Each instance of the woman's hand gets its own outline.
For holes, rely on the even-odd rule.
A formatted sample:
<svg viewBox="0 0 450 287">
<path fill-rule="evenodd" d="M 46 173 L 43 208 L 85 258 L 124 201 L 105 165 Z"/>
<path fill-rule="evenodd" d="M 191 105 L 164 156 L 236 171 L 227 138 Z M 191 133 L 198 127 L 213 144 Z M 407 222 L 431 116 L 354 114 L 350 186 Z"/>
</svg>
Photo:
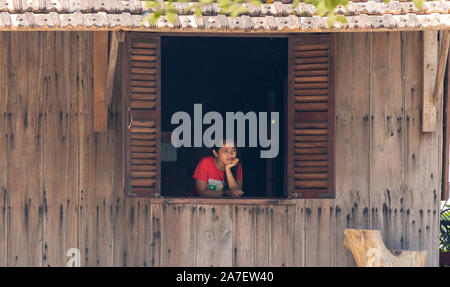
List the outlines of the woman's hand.
<svg viewBox="0 0 450 287">
<path fill-rule="evenodd" d="M 234 197 L 239 197 L 243 195 L 244 194 L 242 190 L 229 190 L 228 192 L 229 196 Z"/>
<path fill-rule="evenodd" d="M 232 161 L 232 163 L 228 164 L 225 165 L 225 168 L 231 168 L 235 166 L 236 166 L 239 161 L 239 160 L 238 158 L 234 158 Z"/>
</svg>

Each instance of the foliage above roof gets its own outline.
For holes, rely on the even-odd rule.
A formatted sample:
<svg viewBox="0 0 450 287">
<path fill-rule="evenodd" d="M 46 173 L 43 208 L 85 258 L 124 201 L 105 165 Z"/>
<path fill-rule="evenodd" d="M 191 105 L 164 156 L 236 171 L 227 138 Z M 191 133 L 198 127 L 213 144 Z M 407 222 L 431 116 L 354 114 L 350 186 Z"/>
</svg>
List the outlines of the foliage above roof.
<svg viewBox="0 0 450 287">
<path fill-rule="evenodd" d="M 158 18 L 156 22 L 143 21 L 153 10 L 147 7 L 143 1 L 135 0 L 126 1 L 108 0 L 0 0 L 0 30 L 129 30 L 197 32 L 213 31 L 222 32 L 238 31 L 245 32 L 316 32 L 341 31 L 403 30 L 448 29 L 450 25 L 449 9 L 450 1 L 429 1 L 424 3 L 420 11 L 413 2 L 404 2 L 392 1 L 388 3 L 370 1 L 366 2 L 351 2 L 345 7 L 339 7 L 334 10 L 336 15 L 346 16 L 347 23 L 336 23 L 334 28 L 330 28 L 327 22 L 327 17 L 320 17 L 317 9 L 314 5 L 302 2 L 295 6 L 287 1 L 262 4 L 258 6 L 250 3 L 239 4 L 247 9 L 238 17 L 222 14 L 218 3 L 207 4 L 201 7 L 201 16 L 197 17 L 191 7 L 195 6 L 196 2 L 175 2 L 171 4 L 175 12 L 170 22 L 166 14 Z M 169 2 L 161 2 L 162 6 Z"/>
</svg>

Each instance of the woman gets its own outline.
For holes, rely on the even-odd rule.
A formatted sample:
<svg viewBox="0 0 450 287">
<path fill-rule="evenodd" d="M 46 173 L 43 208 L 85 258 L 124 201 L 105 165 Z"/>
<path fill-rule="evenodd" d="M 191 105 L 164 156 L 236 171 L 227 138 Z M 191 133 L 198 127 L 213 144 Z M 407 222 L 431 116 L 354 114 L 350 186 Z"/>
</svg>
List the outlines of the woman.
<svg viewBox="0 0 450 287">
<path fill-rule="evenodd" d="M 224 196 L 235 197 L 243 196 L 242 185 L 242 167 L 238 162 L 240 161 L 236 156 L 236 147 L 231 141 L 225 141 L 222 147 L 214 147 L 212 150 L 213 155 L 202 158 L 199 162 L 195 170 L 193 177 L 195 180 L 195 188 L 197 195 L 209 197 L 220 197 Z"/>
</svg>

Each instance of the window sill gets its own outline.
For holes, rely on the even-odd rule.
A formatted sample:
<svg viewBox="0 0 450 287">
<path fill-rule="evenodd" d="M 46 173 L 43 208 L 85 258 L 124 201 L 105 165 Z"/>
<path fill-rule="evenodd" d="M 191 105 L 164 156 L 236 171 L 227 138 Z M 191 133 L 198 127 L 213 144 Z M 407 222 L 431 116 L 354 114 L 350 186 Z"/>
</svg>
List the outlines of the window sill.
<svg viewBox="0 0 450 287">
<path fill-rule="evenodd" d="M 187 198 L 179 197 L 166 197 L 164 198 L 151 198 L 150 201 L 151 204 L 212 204 L 219 205 L 217 204 L 225 205 L 223 204 L 232 205 L 296 205 L 296 200 L 284 198 L 218 198 L 196 197 L 191 197 Z"/>
</svg>

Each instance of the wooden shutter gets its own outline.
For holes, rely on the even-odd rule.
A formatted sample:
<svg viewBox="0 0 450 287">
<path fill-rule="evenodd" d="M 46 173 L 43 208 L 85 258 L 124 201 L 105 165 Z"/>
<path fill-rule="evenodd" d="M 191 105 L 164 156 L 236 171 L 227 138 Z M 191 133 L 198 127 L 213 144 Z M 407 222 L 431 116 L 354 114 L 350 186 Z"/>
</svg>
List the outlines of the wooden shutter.
<svg viewBox="0 0 450 287">
<path fill-rule="evenodd" d="M 124 82 L 123 86 L 124 104 L 123 119 L 124 139 L 125 182 L 126 194 L 130 196 L 154 196 L 160 193 L 160 97 L 161 91 L 160 38 L 147 33 L 133 33 L 127 33 L 125 54 L 123 60 Z"/>
<path fill-rule="evenodd" d="M 334 139 L 335 124 L 334 91 L 334 36 L 326 35 L 313 35 L 306 37 L 297 37 L 289 38 L 289 57 L 287 113 L 287 134 L 288 138 L 287 151 L 288 193 L 297 197 L 310 198 L 333 198 L 335 193 L 334 186 L 335 169 L 334 152 L 335 148 Z"/>
</svg>

